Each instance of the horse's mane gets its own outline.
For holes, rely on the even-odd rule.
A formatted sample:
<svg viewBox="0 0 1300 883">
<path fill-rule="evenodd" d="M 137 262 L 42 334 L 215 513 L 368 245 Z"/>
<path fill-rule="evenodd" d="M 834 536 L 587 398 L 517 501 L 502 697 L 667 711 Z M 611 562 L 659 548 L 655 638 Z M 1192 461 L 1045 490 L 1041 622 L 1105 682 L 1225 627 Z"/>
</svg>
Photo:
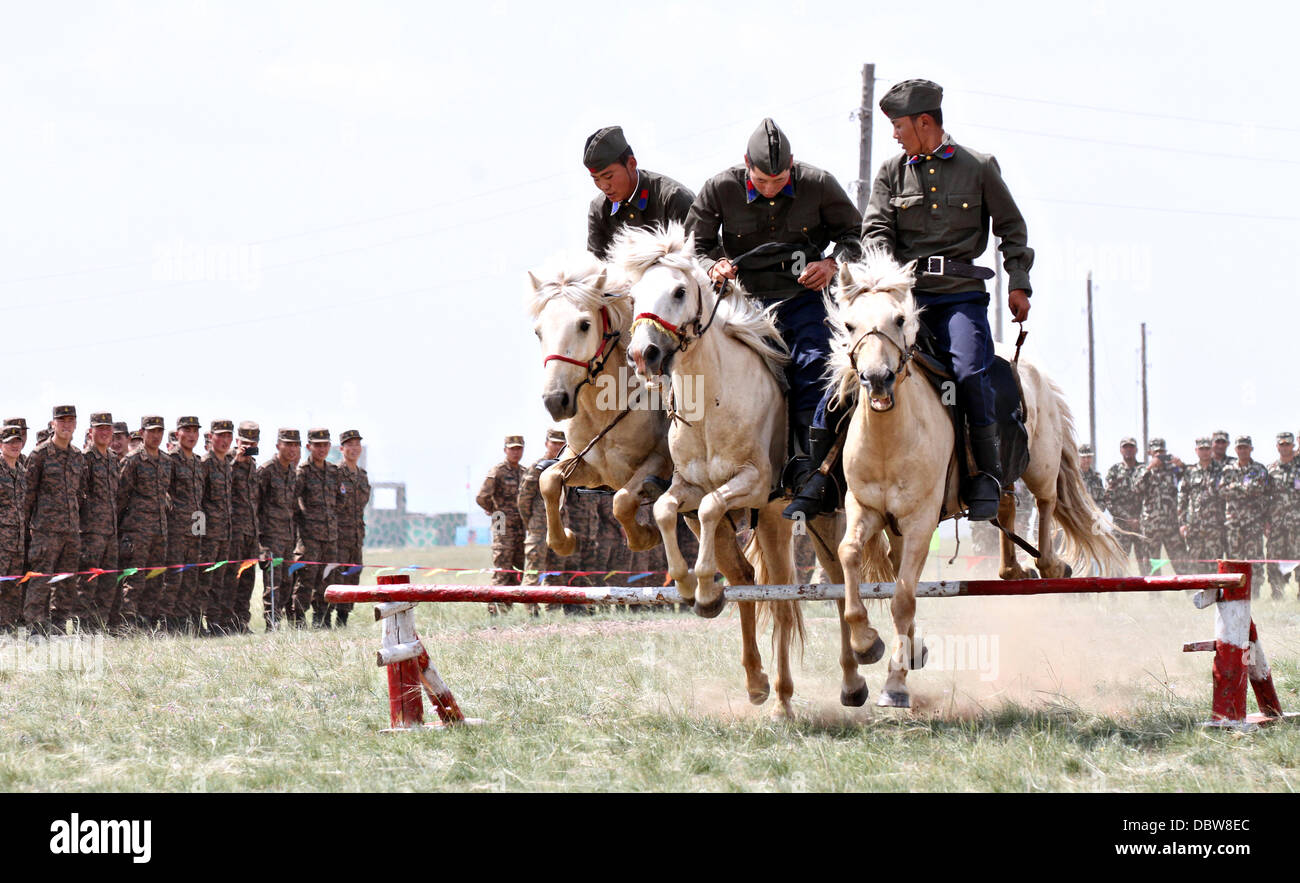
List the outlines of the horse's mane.
<svg viewBox="0 0 1300 883">
<path fill-rule="evenodd" d="M 554 258 L 535 274 L 531 274 L 527 306 L 530 314 L 535 320 L 552 300 L 563 298 L 582 311 L 597 313 L 604 307 L 609 307 L 612 325 L 622 331 L 621 344 L 627 346 L 630 328 L 632 306 L 626 282 L 610 267 L 589 253 Z M 602 271 L 605 275 L 604 287 L 597 287 Z"/>
<path fill-rule="evenodd" d="M 693 236 L 687 234 L 681 222 L 671 222 L 666 227 L 657 225 L 651 228 L 625 227 L 615 239 L 611 249 L 611 264 L 618 270 L 629 286 L 634 285 L 654 266 L 664 266 L 689 276 L 703 292 L 713 292 L 712 282 L 696 257 Z M 724 333 L 751 348 L 760 356 L 781 385 L 785 386 L 784 369 L 790 358 L 770 309 L 764 309 L 738 282 L 733 280 L 717 310 L 715 322 Z"/>
<path fill-rule="evenodd" d="M 861 262 L 848 264 L 841 268 L 833 294 L 825 298 L 829 326 L 832 332 L 831 351 L 826 376 L 828 388 L 834 389 L 833 406 L 838 408 L 846 402 L 850 407 L 856 404 L 860 387 L 859 379 L 851 361 L 849 351 L 855 339 L 845 326 L 844 312 L 861 296 L 885 295 L 901 306 L 904 316 L 903 334 L 905 342 L 914 342 L 919 331 L 921 308 L 916 305 L 912 292 L 915 280 L 914 261 L 901 266 L 886 250 L 869 245 Z"/>
</svg>

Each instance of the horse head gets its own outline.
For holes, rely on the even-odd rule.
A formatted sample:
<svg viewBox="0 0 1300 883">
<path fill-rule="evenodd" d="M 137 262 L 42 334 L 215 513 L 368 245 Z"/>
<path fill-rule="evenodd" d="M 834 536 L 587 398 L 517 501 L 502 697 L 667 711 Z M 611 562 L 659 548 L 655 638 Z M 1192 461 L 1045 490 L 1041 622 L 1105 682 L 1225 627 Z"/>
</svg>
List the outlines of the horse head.
<svg viewBox="0 0 1300 883">
<path fill-rule="evenodd" d="M 843 265 L 840 269 L 833 303 L 828 305 L 833 330 L 836 374 L 839 399 L 854 398 L 858 389 L 866 390 L 870 408 L 875 411 L 888 411 L 893 407 L 895 385 L 904 371 L 919 332 L 920 312 L 911 293 L 914 277 L 913 265 L 900 266 L 886 252 L 870 249 L 861 263 Z"/>
<path fill-rule="evenodd" d="M 583 385 L 593 383 L 622 341 L 630 316 L 630 304 L 626 294 L 611 283 L 605 267 L 589 255 L 584 259 L 569 262 L 543 274 L 542 279 L 530 272 L 529 277 L 533 290 L 529 306 L 544 356 L 543 403 L 554 421 L 574 417 L 578 406 L 578 393 Z"/>
</svg>

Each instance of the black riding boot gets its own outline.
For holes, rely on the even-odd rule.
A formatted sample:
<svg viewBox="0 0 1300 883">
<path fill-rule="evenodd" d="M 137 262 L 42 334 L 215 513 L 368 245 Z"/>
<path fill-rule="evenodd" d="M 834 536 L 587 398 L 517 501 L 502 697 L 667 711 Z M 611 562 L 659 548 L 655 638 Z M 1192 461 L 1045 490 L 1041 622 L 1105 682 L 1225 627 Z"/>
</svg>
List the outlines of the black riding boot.
<svg viewBox="0 0 1300 883">
<path fill-rule="evenodd" d="M 814 427 L 809 430 L 809 458 L 808 471 L 802 475 L 794 474 L 792 484 L 798 489 L 793 501 L 781 512 L 784 518 L 794 520 L 801 516 L 805 521 L 824 514 L 833 514 L 840 504 L 840 487 L 834 476 L 839 466 L 838 461 L 827 475 L 819 470 L 837 439 L 837 434 L 831 430 Z"/>
<path fill-rule="evenodd" d="M 1000 456 L 999 428 L 996 424 L 970 428 L 971 445 L 978 474 L 969 479 L 965 496 L 968 507 L 967 518 L 971 521 L 990 521 L 996 518 L 1001 491 L 1002 475 Z"/>
</svg>

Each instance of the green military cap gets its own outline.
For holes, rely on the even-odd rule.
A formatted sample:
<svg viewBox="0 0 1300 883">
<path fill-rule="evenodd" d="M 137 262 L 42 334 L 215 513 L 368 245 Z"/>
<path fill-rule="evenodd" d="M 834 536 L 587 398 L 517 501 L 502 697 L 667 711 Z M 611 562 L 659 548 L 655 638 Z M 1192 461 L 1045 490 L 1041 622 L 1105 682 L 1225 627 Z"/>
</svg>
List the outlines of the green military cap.
<svg viewBox="0 0 1300 883">
<path fill-rule="evenodd" d="M 1196 440 L 1196 446 L 1198 449 L 1211 447 L 1212 443 L 1210 437 L 1198 437 Z"/>
<path fill-rule="evenodd" d="M 201 428 L 201 423 L 197 416 L 183 416 L 178 418 L 177 423 L 177 429 L 184 428 Z"/>
<path fill-rule="evenodd" d="M 308 443 L 311 444 L 323 442 L 330 443 L 331 441 L 330 431 L 326 428 L 313 428 L 308 430 Z"/>
<path fill-rule="evenodd" d="M 112 426 L 113 422 L 111 412 L 95 412 L 90 415 L 90 426 L 93 427 L 105 425 Z"/>
<path fill-rule="evenodd" d="M 53 430 L 49 428 L 43 428 L 37 431 L 36 442 L 38 445 L 49 439 L 53 432 Z"/>
<path fill-rule="evenodd" d="M 1212 433 L 1212 441 L 1221 441 L 1225 442 L 1229 441 L 1230 437 L 1227 431 L 1223 430 L 1217 430 Z"/>
<path fill-rule="evenodd" d="M 1094 453 L 1092 445 L 1089 443 L 1084 443 L 1079 446 L 1078 451 L 1079 455 L 1084 456 L 1092 456 Z"/>
<path fill-rule="evenodd" d="M 508 448 L 511 447 L 524 447 L 524 438 L 520 435 L 510 435 L 506 436 L 504 446 Z"/>
<path fill-rule="evenodd" d="M 1253 447 L 1252 437 L 1248 435 L 1241 435 L 1236 438 L 1235 446 L 1248 446 Z"/>
<path fill-rule="evenodd" d="M 300 430 L 287 428 L 279 428 L 277 435 L 277 441 L 281 442 L 299 444 L 301 443 Z"/>
<path fill-rule="evenodd" d="M 765 118 L 751 135 L 747 145 L 746 156 L 751 164 L 761 172 L 768 175 L 780 175 L 790 168 L 792 157 L 791 146 L 788 138 L 771 118 Z"/>
<path fill-rule="evenodd" d="M 163 417 L 155 415 L 142 417 L 141 426 L 141 430 L 161 429 L 165 429 L 165 423 Z"/>
<path fill-rule="evenodd" d="M 1166 448 L 1166 444 L 1164 439 L 1159 437 L 1155 437 L 1149 440 L 1148 447 L 1148 451 L 1165 450 Z"/>
<path fill-rule="evenodd" d="M 233 421 L 224 419 L 220 419 L 211 421 L 210 428 L 211 434 L 222 433 L 233 433 L 234 429 Z"/>
<path fill-rule="evenodd" d="M 4 425 L 16 425 L 22 430 L 27 430 L 28 426 L 25 418 L 19 417 L 17 418 L 9 418 L 4 421 Z"/>
<path fill-rule="evenodd" d="M 546 442 L 552 442 L 567 443 L 567 439 L 563 430 L 554 428 L 548 430 L 546 437 Z"/>
<path fill-rule="evenodd" d="M 1131 445 L 1136 446 L 1137 444 L 1136 439 L 1130 436 L 1128 437 L 1123 437 L 1120 442 L 1121 446 Z"/>
<path fill-rule="evenodd" d="M 610 126 L 599 129 L 587 138 L 584 147 L 584 164 L 594 173 L 618 161 L 619 157 L 630 148 L 620 126 Z"/>
<path fill-rule="evenodd" d="M 350 429 L 342 432 L 340 436 L 340 445 L 352 440 L 356 440 L 360 441 L 362 437 L 359 431 L 360 430 Z"/>
<path fill-rule="evenodd" d="M 130 436 L 131 439 L 137 441 L 141 441 L 143 436 L 143 429 L 139 429 L 131 431 Z"/>
<path fill-rule="evenodd" d="M 939 109 L 941 105 L 943 91 L 942 87 L 932 81 L 923 79 L 909 79 L 897 83 L 888 90 L 879 102 L 880 109 L 891 119 Z"/>
<path fill-rule="evenodd" d="M 76 408 L 72 405 L 60 405 L 53 407 L 52 415 L 54 419 L 69 417 L 76 417 Z"/>
<path fill-rule="evenodd" d="M 255 421 L 240 421 L 238 434 L 240 439 L 249 442 L 258 442 L 260 438 L 260 426 Z"/>
<path fill-rule="evenodd" d="M 1277 433 L 1276 438 L 1277 443 L 1294 443 L 1294 437 L 1293 433 L 1287 431 L 1284 431 Z"/>
<path fill-rule="evenodd" d="M 129 430 L 126 421 L 117 421 L 112 424 L 114 434 L 129 434 Z"/>
<path fill-rule="evenodd" d="M 20 440 L 22 436 L 22 428 L 15 424 L 5 424 L 0 430 L 0 443 L 16 440 Z"/>
</svg>

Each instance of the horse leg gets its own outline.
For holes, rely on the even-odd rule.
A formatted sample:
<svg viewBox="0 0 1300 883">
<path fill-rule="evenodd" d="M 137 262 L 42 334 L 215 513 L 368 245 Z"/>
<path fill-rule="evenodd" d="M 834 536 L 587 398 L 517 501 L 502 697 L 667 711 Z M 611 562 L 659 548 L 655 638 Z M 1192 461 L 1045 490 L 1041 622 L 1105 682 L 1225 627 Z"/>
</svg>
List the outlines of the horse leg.
<svg viewBox="0 0 1300 883">
<path fill-rule="evenodd" d="M 1038 529 L 1038 548 L 1041 554 L 1036 560 L 1040 574 L 1045 578 L 1056 578 L 1069 576 L 1069 569 L 1054 549 L 1052 532 L 1053 516 L 1056 504 L 1056 499 L 1036 499 L 1039 518 Z"/>
<path fill-rule="evenodd" d="M 924 646 L 917 646 L 915 639 L 915 590 L 923 569 L 933 529 L 933 521 L 922 521 L 919 517 L 903 528 L 902 553 L 891 609 L 896 631 L 896 648 L 890 659 L 888 676 L 876 705 L 903 708 L 910 707 L 910 697 L 906 684 L 907 673 L 910 669 L 924 667 L 928 654 Z"/>
<path fill-rule="evenodd" d="M 698 512 L 701 527 L 699 536 L 700 546 L 695 568 L 695 575 L 697 582 L 694 610 L 696 614 L 705 618 L 715 618 L 726 605 L 722 587 L 716 584 L 714 577 L 716 570 L 716 535 L 719 524 L 737 500 L 748 498 L 756 492 L 760 474 L 755 466 L 746 465 L 741 467 L 734 476 L 700 500 Z"/>
<path fill-rule="evenodd" d="M 999 571 L 1000 578 L 1006 580 L 1028 579 L 1031 575 L 1022 568 L 1018 560 L 1015 545 L 1005 534 L 999 531 L 1000 566 Z M 999 499 L 998 519 L 999 523 L 1014 530 L 1016 510 L 1016 503 L 1014 495 L 1010 493 L 1003 493 Z"/>
<path fill-rule="evenodd" d="M 782 501 L 778 500 L 767 505 L 760 513 L 756 536 L 763 581 L 773 585 L 788 584 L 793 580 L 793 548 L 791 540 L 792 523 L 781 517 Z M 772 717 L 786 720 L 793 716 L 791 701 L 794 690 L 790 651 L 796 632 L 796 625 L 799 614 L 797 601 L 772 601 L 775 668 L 774 686 L 778 702 L 773 706 Z"/>
<path fill-rule="evenodd" d="M 657 528 L 639 523 L 636 518 L 643 482 L 649 475 L 656 474 L 668 463 L 661 455 L 651 455 L 634 473 L 630 480 L 616 492 L 613 502 L 613 514 L 624 530 L 628 546 L 631 551 L 643 551 L 656 547 L 661 541 L 661 536 Z"/>
<path fill-rule="evenodd" d="M 870 625 L 868 613 L 861 599 L 859 587 L 863 552 L 867 542 L 884 526 L 884 517 L 879 513 L 863 506 L 852 492 L 846 496 L 846 528 L 844 538 L 839 545 L 838 552 L 845 588 L 843 620 L 848 629 L 850 648 L 857 662 L 869 664 L 879 660 L 884 654 L 884 644 L 877 630 Z"/>
<path fill-rule="evenodd" d="M 845 615 L 845 601 L 839 598 L 836 602 L 840 629 L 840 648 L 839 661 L 842 671 L 841 704 L 848 707 L 859 707 L 865 704 L 868 694 L 866 679 L 859 674 L 857 660 L 850 645 L 850 634 Z M 810 534 L 817 558 L 831 583 L 844 583 L 843 572 L 835 550 L 843 536 L 843 518 L 837 514 L 834 518 L 820 516 L 809 523 Z"/>
<path fill-rule="evenodd" d="M 561 472 L 574 458 L 569 457 L 554 464 L 543 472 L 539 478 L 539 490 L 545 505 L 547 524 L 547 545 L 557 556 L 564 557 L 572 555 L 576 548 L 577 539 L 574 533 L 563 525 L 560 512 L 560 503 L 566 484 Z M 580 487 L 584 486 L 583 482 L 596 480 L 593 471 L 585 462 L 578 465 L 570 477 L 569 484 Z"/>
<path fill-rule="evenodd" d="M 762 667 L 762 662 L 756 639 L 756 603 L 752 601 L 738 602 L 740 612 L 742 647 L 742 664 L 745 670 L 748 695 L 751 704 L 760 705 L 766 701 L 770 693 L 770 682 Z M 754 573 L 752 566 L 740 553 L 733 534 L 718 537 L 718 568 L 730 585 L 753 585 Z M 718 529 L 724 531 L 728 530 L 725 520 Z"/>
<path fill-rule="evenodd" d="M 655 503 L 653 509 L 655 519 L 663 539 L 669 575 L 674 581 L 679 595 L 687 602 L 695 600 L 696 578 L 681 553 L 676 534 L 677 514 L 684 505 L 688 510 L 698 503 L 700 494 L 699 489 L 685 482 L 677 475 L 671 486 Z"/>
</svg>

